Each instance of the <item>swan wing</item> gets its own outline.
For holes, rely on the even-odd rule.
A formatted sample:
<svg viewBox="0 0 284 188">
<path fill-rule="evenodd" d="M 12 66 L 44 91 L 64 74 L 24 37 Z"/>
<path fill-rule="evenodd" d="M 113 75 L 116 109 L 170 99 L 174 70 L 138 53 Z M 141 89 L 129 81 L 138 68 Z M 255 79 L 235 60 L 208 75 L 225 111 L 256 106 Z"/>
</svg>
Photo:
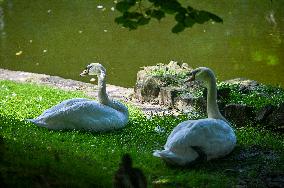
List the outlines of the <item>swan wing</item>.
<svg viewBox="0 0 284 188">
<path fill-rule="evenodd" d="M 46 110 L 42 113 L 40 117 L 43 116 L 41 117 L 48 116 L 50 114 L 57 113 L 55 112 L 60 111 L 68 107 L 69 106 L 73 106 L 75 104 L 84 102 L 91 101 L 91 99 L 79 98 L 73 98 L 75 99 L 71 99 L 65 100 L 58 104 Z"/>
<path fill-rule="evenodd" d="M 196 120 L 187 120 L 189 121 L 185 121 L 178 124 L 173 130 L 168 137 L 167 141 L 168 140 L 171 140 L 177 133 L 178 135 L 180 131 L 181 132 L 190 128 L 194 125 L 194 121 Z"/>
<path fill-rule="evenodd" d="M 101 131 L 123 127 L 127 123 L 128 119 L 124 114 L 108 106 L 102 104 L 95 101 L 89 100 L 83 100 L 81 101 L 74 102 L 72 103 L 60 104 L 60 108 L 54 108 L 57 110 L 52 110 L 50 109 L 45 113 L 35 119 L 34 123 L 44 126 L 50 129 L 83 129 L 95 131 Z"/>
<path fill-rule="evenodd" d="M 192 146 L 197 146 L 203 149 L 208 156 L 208 158 L 216 157 L 217 154 L 221 156 L 228 153 L 232 150 L 235 145 L 236 141 L 235 135 L 231 127 L 227 123 L 222 120 L 212 119 L 208 118 L 206 119 L 201 119 L 199 120 L 182 122 L 179 126 L 180 126 L 179 131 L 175 131 L 175 132 L 167 141 L 165 148 L 182 155 L 186 155 L 188 152 L 192 154 Z"/>
</svg>

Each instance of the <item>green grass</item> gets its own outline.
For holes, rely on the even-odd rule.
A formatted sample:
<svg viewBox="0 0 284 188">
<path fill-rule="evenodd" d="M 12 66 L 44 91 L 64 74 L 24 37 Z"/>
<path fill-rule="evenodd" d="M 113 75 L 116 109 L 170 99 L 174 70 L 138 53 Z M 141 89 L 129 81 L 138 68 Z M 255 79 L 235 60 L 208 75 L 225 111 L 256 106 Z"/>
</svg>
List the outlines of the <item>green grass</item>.
<svg viewBox="0 0 284 188">
<path fill-rule="evenodd" d="M 157 187 L 233 187 L 237 182 L 238 178 L 253 180 L 257 177 L 259 168 L 264 168 L 268 171 L 284 170 L 283 166 L 284 152 L 283 135 L 248 127 L 237 130 L 238 144 L 233 153 L 225 158 L 212 161 L 185 168 L 167 166 L 163 161 L 152 156 L 152 151 L 163 147 L 170 132 L 178 123 L 187 119 L 183 116 L 177 118 L 172 116 L 147 118 L 137 109 L 129 105 L 130 115 L 130 120 L 127 126 L 122 130 L 104 133 L 95 133 L 79 131 L 50 131 L 25 121 L 26 118 L 33 118 L 39 115 L 46 109 L 66 99 L 77 97 L 87 97 L 80 92 L 67 92 L 46 87 L 29 84 L 21 84 L 8 81 L 0 81 L 0 136 L 3 137 L 4 143 L 0 144 L 0 187 L 2 182 L 11 187 L 111 187 L 113 175 L 118 166 L 121 156 L 125 153 L 130 153 L 134 162 L 134 166 L 143 169 L 151 188 L 155 183 Z M 243 159 L 238 159 L 245 151 L 255 145 L 259 146 L 263 154 Z M 164 134 L 155 132 L 155 126 L 162 126 L 165 130 Z M 264 154 L 268 151 L 277 157 L 271 159 Z M 264 185 L 258 181 L 252 185 Z M 239 171 L 241 167 L 245 171 Z"/>
<path fill-rule="evenodd" d="M 256 111 L 266 106 L 267 105 L 272 105 L 277 106 L 282 103 L 284 102 L 284 92 L 283 88 L 274 86 L 264 85 L 261 84 L 254 89 L 253 92 L 245 92 L 247 93 L 240 92 L 240 85 L 236 84 L 230 84 L 222 82 L 221 81 L 218 85 L 218 89 L 230 88 L 232 92 L 230 92 L 230 96 L 227 101 L 224 102 L 229 103 L 231 103 L 242 104 L 253 107 Z"/>
</svg>

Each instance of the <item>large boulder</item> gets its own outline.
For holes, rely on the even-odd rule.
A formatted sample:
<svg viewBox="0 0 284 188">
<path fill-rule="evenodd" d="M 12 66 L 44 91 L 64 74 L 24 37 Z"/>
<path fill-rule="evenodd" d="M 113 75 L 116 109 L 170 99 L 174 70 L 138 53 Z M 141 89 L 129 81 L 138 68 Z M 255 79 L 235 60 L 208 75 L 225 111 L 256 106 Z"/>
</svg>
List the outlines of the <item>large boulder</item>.
<svg viewBox="0 0 284 188">
<path fill-rule="evenodd" d="M 262 108 L 257 112 L 256 117 L 256 122 L 267 128 L 272 129 L 279 132 L 284 132 L 284 103 L 283 103 L 278 106 L 268 105 Z"/>
<path fill-rule="evenodd" d="M 224 107 L 224 114 L 225 118 L 231 122 L 236 126 L 238 127 L 242 127 L 250 123 L 255 119 L 255 115 L 253 107 L 248 106 L 243 104 L 229 104 Z"/>
<path fill-rule="evenodd" d="M 204 92 L 204 88 L 201 84 L 197 82 L 193 83 L 185 83 L 188 74 L 192 69 L 186 63 L 180 64 L 172 60 L 168 65 L 159 64 L 155 66 L 143 67 L 145 68 L 137 73 L 137 80 L 135 88 L 135 94 L 136 98 L 143 102 L 157 102 L 161 105 L 176 109 L 183 112 L 189 112 L 197 108 L 203 111 L 206 111 L 206 98 L 201 94 Z"/>
<path fill-rule="evenodd" d="M 187 73 L 191 71 L 192 70 L 188 65 L 184 63 L 180 65 L 176 62 L 175 61 L 171 61 L 168 65 L 160 64 L 159 64 L 155 66 L 151 66 L 145 67 L 137 73 L 137 79 L 136 84 L 134 89 L 136 98 L 140 100 L 142 102 L 150 102 L 157 101 L 162 87 L 175 86 L 179 87 L 183 84 L 185 83 L 183 81 L 186 77 Z"/>
<path fill-rule="evenodd" d="M 142 102 L 154 102 L 177 111 L 188 113 L 193 111 L 206 112 L 206 108 L 207 90 L 202 84 L 197 81 L 186 83 L 185 81 L 192 69 L 186 64 L 182 64 L 172 61 L 167 65 L 159 64 L 155 66 L 143 67 L 145 68 L 137 73 L 137 80 L 135 88 L 135 96 Z M 217 101 L 220 111 L 227 119 L 238 127 L 241 127 L 250 124 L 258 124 L 278 130 L 283 131 L 284 127 L 284 103 L 278 106 L 267 105 L 257 112 L 257 109 L 261 108 L 263 104 L 266 104 L 268 99 L 273 95 L 274 97 L 281 96 L 284 91 L 261 84 L 255 81 L 242 78 L 237 78 L 230 80 L 224 81 L 217 84 Z M 272 100 L 274 105 L 279 103 Z M 251 97 L 253 101 L 249 101 Z M 280 93 L 279 96 L 275 94 Z"/>
<path fill-rule="evenodd" d="M 186 113 L 192 111 L 193 109 L 197 109 L 202 111 L 205 112 L 206 110 L 206 99 L 202 96 L 204 95 L 196 95 L 196 93 L 201 92 L 203 88 L 192 87 L 190 88 L 170 87 L 162 87 L 159 96 L 159 104 L 168 106 L 169 107 L 174 108 L 178 110 Z"/>
<path fill-rule="evenodd" d="M 236 85 L 240 86 L 239 87 L 239 90 L 240 92 L 246 94 L 244 93 L 248 93 L 254 91 L 260 87 L 261 87 L 261 83 L 260 85 L 257 81 L 251 80 L 244 78 L 234 78 L 236 79 L 227 80 L 221 83 L 225 84 Z"/>
<path fill-rule="evenodd" d="M 159 79 L 152 76 L 147 76 L 147 77 L 139 79 L 136 83 L 135 89 L 134 89 L 136 97 L 139 101 L 144 102 L 150 102 L 155 100 L 159 95 L 161 87 L 160 86 L 160 81 Z"/>
</svg>

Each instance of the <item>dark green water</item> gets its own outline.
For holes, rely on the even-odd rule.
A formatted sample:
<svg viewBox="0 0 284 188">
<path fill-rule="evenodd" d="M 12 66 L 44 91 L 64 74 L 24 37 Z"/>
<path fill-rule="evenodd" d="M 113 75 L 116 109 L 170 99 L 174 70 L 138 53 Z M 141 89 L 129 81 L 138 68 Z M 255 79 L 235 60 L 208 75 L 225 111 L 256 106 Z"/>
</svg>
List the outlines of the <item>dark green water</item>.
<svg viewBox="0 0 284 188">
<path fill-rule="evenodd" d="M 129 31 L 115 24 L 114 19 L 118 13 L 110 9 L 116 5 L 112 1 L 84 0 L 0 0 L 0 67 L 15 70 L 19 70 L 56 75 L 77 80 L 88 81 L 88 79 L 79 77 L 80 71 L 90 62 L 99 61 L 105 66 L 108 72 L 108 83 L 123 86 L 130 87 L 134 85 L 137 71 L 143 66 L 152 65 L 159 63 L 167 63 L 171 60 L 186 62 L 193 67 L 207 66 L 213 69 L 220 80 L 243 77 L 274 85 L 284 85 L 284 0 L 271 1 L 267 0 L 236 0 L 200 1 L 196 0 L 188 1 L 193 7 L 210 11 L 225 19 L 223 24 L 215 24 L 211 22 L 203 25 L 198 25 L 177 35 L 170 32 L 174 19 L 170 17 L 160 23 L 154 22 L 135 31 Z M 105 9 L 98 9 L 97 5 L 103 5 Z"/>
</svg>

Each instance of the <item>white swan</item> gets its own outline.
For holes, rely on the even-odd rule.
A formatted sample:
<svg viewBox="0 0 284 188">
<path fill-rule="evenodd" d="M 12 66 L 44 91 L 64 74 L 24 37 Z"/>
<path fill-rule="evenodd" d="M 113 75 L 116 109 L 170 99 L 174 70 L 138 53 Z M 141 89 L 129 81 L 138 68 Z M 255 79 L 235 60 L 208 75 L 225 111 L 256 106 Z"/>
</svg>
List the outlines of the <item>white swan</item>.
<svg viewBox="0 0 284 188">
<path fill-rule="evenodd" d="M 181 123 L 176 127 L 175 127 L 169 136 L 163 150 L 158 150 L 154 151 L 153 155 L 161 158 L 170 163 L 178 165 L 187 165 L 192 163 L 201 158 L 205 158 L 208 160 L 224 156 L 230 153 L 234 148 L 236 144 L 236 137 L 234 131 L 230 126 L 227 120 L 223 117 L 219 111 L 217 103 L 217 97 L 216 80 L 213 71 L 208 68 L 202 67 L 192 70 L 189 81 L 196 80 L 204 81 L 203 82 L 207 88 L 207 109 L 208 119 L 190 120 Z"/>
<path fill-rule="evenodd" d="M 92 63 L 86 67 L 86 69 L 79 76 L 96 75 L 98 78 L 98 98 L 99 102 L 89 99 L 77 98 L 64 101 L 43 112 L 40 116 L 35 119 L 28 119 L 28 121 L 32 122 L 40 126 L 55 130 L 70 129 L 80 129 L 92 131 L 105 131 L 122 128 L 127 124 L 129 115 L 127 107 L 118 101 L 109 99 L 109 98 L 106 92 L 106 70 L 101 64 L 97 63 Z"/>
</svg>

